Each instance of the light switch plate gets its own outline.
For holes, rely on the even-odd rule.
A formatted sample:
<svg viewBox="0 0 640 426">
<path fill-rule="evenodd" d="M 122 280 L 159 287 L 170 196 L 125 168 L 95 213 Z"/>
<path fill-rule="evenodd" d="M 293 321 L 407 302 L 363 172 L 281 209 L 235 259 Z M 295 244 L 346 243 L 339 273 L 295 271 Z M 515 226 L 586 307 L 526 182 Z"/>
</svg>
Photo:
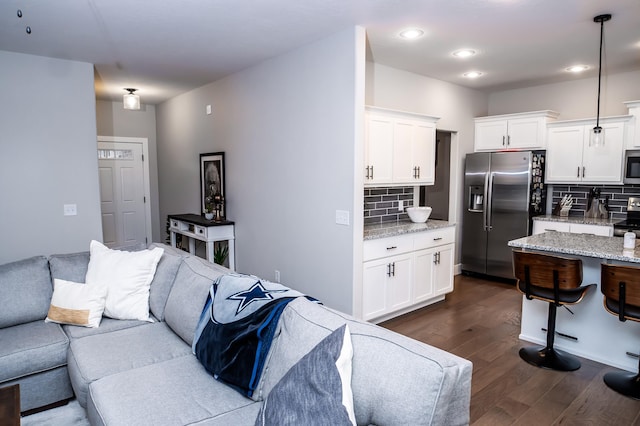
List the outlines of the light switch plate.
<svg viewBox="0 0 640 426">
<path fill-rule="evenodd" d="M 63 206 L 64 216 L 73 216 L 77 215 L 77 205 L 75 204 L 66 204 Z"/>
<path fill-rule="evenodd" d="M 345 225 L 349 225 L 350 220 L 349 217 L 349 211 L 341 210 L 336 210 L 336 218 L 335 220 L 336 224 Z"/>
</svg>

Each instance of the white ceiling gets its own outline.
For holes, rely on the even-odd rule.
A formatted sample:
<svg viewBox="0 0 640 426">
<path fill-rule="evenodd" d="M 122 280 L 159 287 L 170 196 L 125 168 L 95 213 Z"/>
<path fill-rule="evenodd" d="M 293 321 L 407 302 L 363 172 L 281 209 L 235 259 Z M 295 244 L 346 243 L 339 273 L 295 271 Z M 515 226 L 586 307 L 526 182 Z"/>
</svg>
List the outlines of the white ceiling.
<svg viewBox="0 0 640 426">
<path fill-rule="evenodd" d="M 0 5 L 0 50 L 4 50 L 95 63 L 97 96 L 102 99 L 120 99 L 125 87 L 138 87 L 143 103 L 157 103 L 303 45 L 356 25 L 366 27 L 372 57 L 375 62 L 476 89 L 497 90 L 597 75 L 600 25 L 593 22 L 593 16 L 610 12 L 614 18 L 605 24 L 604 70 L 609 73 L 640 69 L 640 0 L 242 0 L 1 0 Z M 426 32 L 422 38 L 412 41 L 401 40 L 397 33 L 408 27 L 418 27 Z M 592 69 L 578 76 L 566 72 L 564 68 L 575 64 L 588 64 Z M 479 53 L 468 59 L 454 58 L 451 53 L 460 48 L 470 48 Z M 475 80 L 464 79 L 461 74 L 471 70 L 481 71 L 485 75 Z M 29 36 L 25 30 L 29 25 L 33 32 Z M 22 19 L 17 16 L 18 8 L 22 11 Z"/>
</svg>

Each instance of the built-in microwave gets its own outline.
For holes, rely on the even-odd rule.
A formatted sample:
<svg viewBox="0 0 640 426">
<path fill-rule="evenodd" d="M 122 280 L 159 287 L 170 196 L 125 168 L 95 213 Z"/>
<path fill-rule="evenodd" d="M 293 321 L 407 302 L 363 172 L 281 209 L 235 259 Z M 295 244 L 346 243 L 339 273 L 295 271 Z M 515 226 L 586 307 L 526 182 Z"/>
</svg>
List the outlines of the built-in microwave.
<svg viewBox="0 0 640 426">
<path fill-rule="evenodd" d="M 640 184 L 640 150 L 625 150 L 624 177 L 623 182 L 626 184 Z"/>
</svg>

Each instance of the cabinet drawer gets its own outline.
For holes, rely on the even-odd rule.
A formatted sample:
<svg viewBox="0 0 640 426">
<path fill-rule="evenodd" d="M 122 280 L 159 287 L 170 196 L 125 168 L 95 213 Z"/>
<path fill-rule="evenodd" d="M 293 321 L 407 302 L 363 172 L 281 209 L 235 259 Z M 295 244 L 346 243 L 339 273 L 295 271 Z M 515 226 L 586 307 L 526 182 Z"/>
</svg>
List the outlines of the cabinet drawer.
<svg viewBox="0 0 640 426">
<path fill-rule="evenodd" d="M 455 227 L 448 227 L 446 228 L 438 229 L 431 231 L 422 232 L 414 234 L 414 249 L 419 250 L 446 244 L 453 243 L 455 239 Z"/>
<path fill-rule="evenodd" d="M 202 226 L 196 225 L 194 229 L 194 233 L 198 236 L 206 238 L 207 234 L 207 228 Z"/>
<path fill-rule="evenodd" d="M 363 260 L 366 261 L 408 252 L 413 251 L 413 236 L 409 235 L 402 235 L 395 237 L 383 238 L 372 240 L 365 240 L 363 246 Z"/>
<path fill-rule="evenodd" d="M 546 232 L 551 232 L 555 231 L 560 232 L 570 232 L 571 225 L 569 223 L 563 222 L 546 221 L 534 220 L 533 223 L 533 227 L 532 234 L 538 234 Z"/>
</svg>

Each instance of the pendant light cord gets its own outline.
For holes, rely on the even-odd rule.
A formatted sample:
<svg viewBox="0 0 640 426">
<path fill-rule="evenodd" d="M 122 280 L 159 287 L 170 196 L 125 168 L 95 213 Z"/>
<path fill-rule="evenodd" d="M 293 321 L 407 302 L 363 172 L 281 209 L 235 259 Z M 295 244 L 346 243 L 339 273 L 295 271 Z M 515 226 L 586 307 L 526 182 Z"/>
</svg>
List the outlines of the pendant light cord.
<svg viewBox="0 0 640 426">
<path fill-rule="evenodd" d="M 602 62 L 603 33 L 604 20 L 600 20 L 601 26 L 600 43 L 599 58 L 599 64 L 598 85 L 597 108 L 597 120 L 596 127 L 599 127 L 599 120 L 600 104 L 601 84 Z"/>
</svg>

